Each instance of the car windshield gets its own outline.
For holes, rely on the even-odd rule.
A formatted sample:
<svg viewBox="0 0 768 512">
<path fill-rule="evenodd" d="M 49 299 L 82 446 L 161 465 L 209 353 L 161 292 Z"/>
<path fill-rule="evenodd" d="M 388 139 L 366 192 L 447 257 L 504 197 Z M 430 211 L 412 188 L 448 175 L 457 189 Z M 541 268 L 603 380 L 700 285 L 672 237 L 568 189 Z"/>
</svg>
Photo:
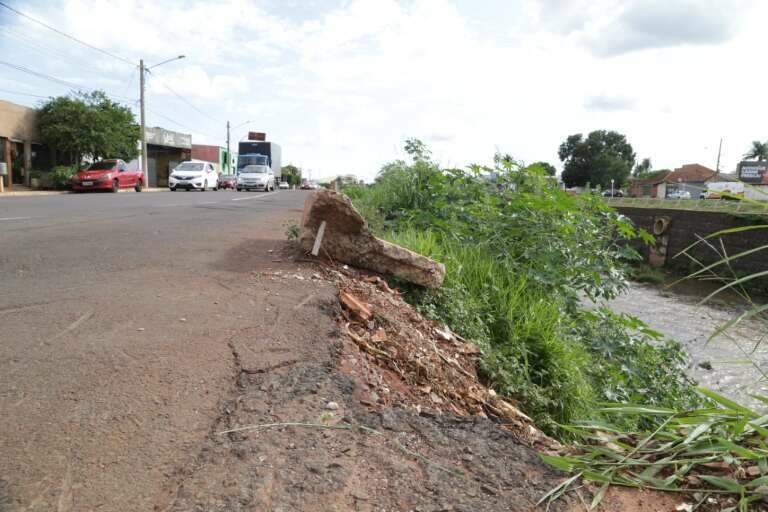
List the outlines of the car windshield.
<svg viewBox="0 0 768 512">
<path fill-rule="evenodd" d="M 240 172 L 243 173 L 254 173 L 259 174 L 266 173 L 266 169 L 267 168 L 262 165 L 247 165 L 242 168 Z"/>
<path fill-rule="evenodd" d="M 183 172 L 192 171 L 202 171 L 204 163 L 194 162 L 184 162 L 176 167 L 173 171 L 179 171 Z"/>
<path fill-rule="evenodd" d="M 267 156 L 258 154 L 252 155 L 240 155 L 238 159 L 238 170 L 241 172 L 258 172 L 253 170 L 245 170 L 246 168 L 254 166 L 268 166 L 268 160 Z"/>
<path fill-rule="evenodd" d="M 89 166 L 87 170 L 110 170 L 114 168 L 118 163 L 114 161 L 101 161 L 93 163 Z"/>
</svg>

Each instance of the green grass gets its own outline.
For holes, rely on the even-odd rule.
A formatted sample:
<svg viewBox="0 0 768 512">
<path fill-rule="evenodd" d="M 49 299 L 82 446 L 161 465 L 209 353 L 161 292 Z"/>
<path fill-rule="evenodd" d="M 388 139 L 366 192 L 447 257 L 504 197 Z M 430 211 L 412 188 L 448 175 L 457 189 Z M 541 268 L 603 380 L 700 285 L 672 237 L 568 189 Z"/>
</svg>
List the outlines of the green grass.
<svg viewBox="0 0 768 512">
<path fill-rule="evenodd" d="M 729 200 L 702 200 L 694 199 L 682 200 L 647 198 L 609 198 L 605 200 L 611 207 L 626 207 L 649 208 L 672 209 L 695 211 L 722 212 L 737 214 L 753 214 L 768 215 L 768 201 L 757 201 L 743 200 L 739 201 Z"/>
</svg>

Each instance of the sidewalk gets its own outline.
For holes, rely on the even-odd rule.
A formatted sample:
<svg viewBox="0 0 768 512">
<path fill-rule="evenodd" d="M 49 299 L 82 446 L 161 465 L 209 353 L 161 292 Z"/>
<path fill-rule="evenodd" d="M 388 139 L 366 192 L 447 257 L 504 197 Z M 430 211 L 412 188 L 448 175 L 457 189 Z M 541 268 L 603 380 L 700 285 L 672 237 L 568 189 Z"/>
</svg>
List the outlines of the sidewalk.
<svg viewBox="0 0 768 512">
<path fill-rule="evenodd" d="M 19 197 L 42 196 L 49 196 L 56 195 L 71 194 L 72 192 L 67 190 L 63 191 L 51 190 L 34 190 L 14 185 L 14 191 L 6 191 L 0 194 L 0 198 Z M 168 191 L 168 188 L 162 187 L 164 188 L 144 188 L 141 192 L 161 192 Z M 129 187 L 129 189 L 120 190 L 120 193 L 124 193 L 128 192 L 135 193 L 133 189 Z"/>
</svg>

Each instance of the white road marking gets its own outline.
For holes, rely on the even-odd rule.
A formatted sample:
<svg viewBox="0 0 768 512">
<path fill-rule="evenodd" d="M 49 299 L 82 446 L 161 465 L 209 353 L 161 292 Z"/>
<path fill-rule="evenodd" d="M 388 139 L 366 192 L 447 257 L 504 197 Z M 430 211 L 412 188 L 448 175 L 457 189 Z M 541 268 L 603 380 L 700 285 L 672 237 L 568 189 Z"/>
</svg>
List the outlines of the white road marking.
<svg viewBox="0 0 768 512">
<path fill-rule="evenodd" d="M 5 221 L 22 220 L 26 220 L 34 218 L 32 217 L 7 217 L 3 218 L 0 218 L 0 221 Z"/>
<path fill-rule="evenodd" d="M 235 201 L 250 200 L 264 198 L 275 194 L 278 192 L 272 192 L 270 193 L 262 194 L 254 196 L 238 198 L 234 198 L 230 200 Z"/>
</svg>

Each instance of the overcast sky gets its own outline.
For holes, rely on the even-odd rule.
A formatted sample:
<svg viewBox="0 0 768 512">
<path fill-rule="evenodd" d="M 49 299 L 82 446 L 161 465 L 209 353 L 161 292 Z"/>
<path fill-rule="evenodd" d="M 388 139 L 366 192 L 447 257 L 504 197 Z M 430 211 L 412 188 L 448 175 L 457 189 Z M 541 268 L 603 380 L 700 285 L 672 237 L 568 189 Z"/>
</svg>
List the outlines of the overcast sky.
<svg viewBox="0 0 768 512">
<path fill-rule="evenodd" d="M 283 160 L 312 170 L 313 177 L 352 172 L 371 180 L 384 162 L 404 156 L 401 147 L 408 136 L 422 138 L 443 165 L 489 164 L 496 148 L 526 162 L 546 160 L 561 168 L 556 148 L 569 134 L 609 128 L 624 133 L 640 158 L 651 157 L 655 168 L 671 168 L 694 161 L 714 168 L 720 137 L 724 138 L 721 169 L 732 170 L 753 139 L 767 140 L 765 37 L 768 2 L 761 0 L 228 0 L 221 1 L 125 0 L 2 0 L 17 9 L 81 39 L 131 61 L 145 60 L 150 65 L 182 53 L 186 59 L 157 67 L 148 79 L 148 123 L 193 134 L 193 142 L 224 145 L 226 119 L 239 126 L 231 134 L 236 143 L 249 129 L 263 131 L 283 147 Z M 102 89 L 135 108 L 139 76 L 136 67 L 81 46 L 0 7 L 0 59 L 85 87 Z M 65 94 L 71 88 L 0 65 L 0 99 L 36 106 L 43 96 Z M 184 96 L 192 106 L 178 99 L 172 91 Z"/>
</svg>

